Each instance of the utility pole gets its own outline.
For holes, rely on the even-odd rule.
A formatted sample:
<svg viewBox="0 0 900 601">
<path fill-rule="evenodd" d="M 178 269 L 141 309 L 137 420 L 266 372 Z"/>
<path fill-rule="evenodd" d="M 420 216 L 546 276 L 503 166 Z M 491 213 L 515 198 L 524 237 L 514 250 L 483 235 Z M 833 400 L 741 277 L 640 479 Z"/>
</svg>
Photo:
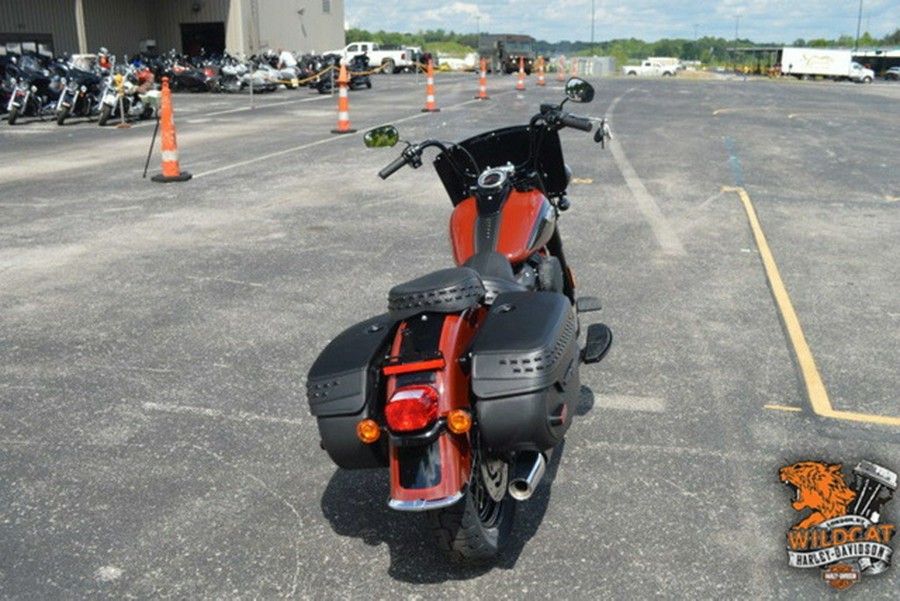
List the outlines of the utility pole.
<svg viewBox="0 0 900 601">
<path fill-rule="evenodd" d="M 594 44 L 595 26 L 595 0 L 592 0 L 591 5 L 591 55 L 594 56 L 596 55 Z"/>
<path fill-rule="evenodd" d="M 734 52 L 733 63 L 734 67 L 734 71 L 737 72 L 737 58 L 738 48 L 739 28 L 739 24 L 741 15 L 735 15 L 735 35 Z"/>
<path fill-rule="evenodd" d="M 862 11 L 863 11 L 863 0 L 860 0 L 859 5 L 858 20 L 856 36 L 854 51 L 858 51 L 859 45 L 860 32 Z"/>
</svg>

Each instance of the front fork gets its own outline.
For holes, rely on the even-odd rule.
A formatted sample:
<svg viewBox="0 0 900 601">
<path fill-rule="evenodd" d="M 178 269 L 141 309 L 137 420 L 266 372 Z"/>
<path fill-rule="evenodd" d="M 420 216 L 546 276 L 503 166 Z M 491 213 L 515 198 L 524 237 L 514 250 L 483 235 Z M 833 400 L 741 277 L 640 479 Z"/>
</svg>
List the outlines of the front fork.
<svg viewBox="0 0 900 601">
<path fill-rule="evenodd" d="M 487 312 L 481 307 L 458 314 L 423 314 L 402 323 L 397 332 L 391 351 L 391 373 L 387 380 L 386 398 L 390 399 L 398 388 L 413 385 L 430 385 L 438 392 L 438 420 L 422 431 L 402 435 L 390 433 L 389 464 L 391 478 L 389 507 L 402 511 L 424 511 L 450 506 L 463 498 L 471 476 L 473 459 L 472 432 L 452 433 L 447 424 L 449 413 L 459 410 L 471 414 L 469 376 L 460 360 L 465 354 L 478 327 Z M 435 357 L 440 357 L 439 367 L 435 369 Z M 432 361 L 421 361 L 426 355 Z M 417 366 L 430 366 L 420 371 Z"/>
<path fill-rule="evenodd" d="M 71 108 L 75 103 L 76 98 L 77 100 L 77 95 L 70 100 L 69 99 L 70 94 L 75 94 L 69 88 L 64 88 L 61 92 L 56 105 L 56 111 L 58 112 L 64 108 Z"/>
<path fill-rule="evenodd" d="M 11 112 L 14 108 L 19 110 L 20 112 L 24 112 L 24 109 L 28 106 L 28 102 L 30 98 L 31 92 L 30 88 L 26 88 L 16 87 L 13 91 L 10 97 L 7 108 L 7 112 Z"/>
<path fill-rule="evenodd" d="M 116 109 L 118 104 L 118 94 L 114 88 L 107 88 L 104 93 L 101 102 L 101 106 L 104 105 L 110 106 L 114 113 Z"/>
</svg>

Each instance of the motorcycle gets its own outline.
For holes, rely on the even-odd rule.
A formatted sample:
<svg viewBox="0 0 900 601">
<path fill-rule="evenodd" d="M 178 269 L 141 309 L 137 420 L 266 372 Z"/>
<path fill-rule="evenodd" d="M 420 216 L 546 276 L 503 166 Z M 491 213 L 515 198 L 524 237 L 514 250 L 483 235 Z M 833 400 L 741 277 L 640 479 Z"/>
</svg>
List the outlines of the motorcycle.
<svg viewBox="0 0 900 601">
<path fill-rule="evenodd" d="M 123 113 L 126 119 L 136 118 L 141 119 L 147 119 L 153 116 L 154 110 L 159 106 L 160 92 L 154 89 L 154 78 L 149 69 L 136 70 L 131 68 L 122 73 L 108 76 L 105 80 L 104 90 L 101 98 L 98 122 L 99 126 L 104 126 L 112 118 L 121 118 Z"/>
<path fill-rule="evenodd" d="M 612 344 L 612 331 L 601 322 L 589 325 L 581 344 L 581 315 L 601 309 L 597 298 L 576 296 L 575 280 L 564 252 L 556 219 L 571 206 L 565 193 L 572 174 L 563 159 L 559 130 L 567 127 L 590 132 L 594 121 L 564 111 L 565 102 L 591 102 L 595 91 L 588 82 L 574 77 L 566 83 L 566 98 L 559 104 L 543 104 L 529 123 L 486 132 L 454 144 L 432 139 L 407 145 L 399 157 L 378 173 L 383 180 L 405 166 L 421 167 L 424 150 L 435 148 L 439 152 L 432 163 L 453 204 L 450 231 L 455 265 L 393 287 L 388 294 L 388 312 L 350 327 L 333 339 L 315 360 L 307 376 L 307 397 L 311 414 L 316 417 L 322 446 L 337 466 L 348 469 L 387 467 L 391 476 L 388 506 L 396 510 L 427 513 L 439 547 L 455 561 L 470 564 L 492 561 L 510 540 L 517 504 L 531 498 L 576 413 L 580 392 L 580 365 L 600 362 Z M 383 126 L 364 135 L 367 147 L 389 147 L 398 144 L 399 132 L 392 126 Z M 605 144 L 611 133 L 605 120 L 600 120 L 594 141 Z"/>
<path fill-rule="evenodd" d="M 350 75 L 349 89 L 353 90 L 360 89 L 364 87 L 370 89 L 372 86 L 370 74 L 370 64 L 367 54 L 360 54 L 355 56 L 349 61 L 348 68 Z"/>
<path fill-rule="evenodd" d="M 217 84 L 213 78 L 217 75 L 214 70 L 205 65 L 196 65 L 186 57 L 170 56 L 166 66 L 163 71 L 163 75 L 169 78 L 170 87 L 173 92 L 184 91 L 195 93 L 208 91 Z"/>
<path fill-rule="evenodd" d="M 9 125 L 14 125 L 20 116 L 37 116 L 43 118 L 44 113 L 55 105 L 55 96 L 59 91 L 58 78 L 54 78 L 46 68 L 35 57 L 27 56 L 22 56 L 17 65 L 7 65 L 7 74 L 9 78 L 10 95 L 7 102 L 7 121 Z"/>
<path fill-rule="evenodd" d="M 58 126 L 63 126 L 67 118 L 71 116 L 82 117 L 91 117 L 99 105 L 99 93 L 101 78 L 94 73 L 77 69 L 72 67 L 60 81 L 62 85 L 60 95 L 56 104 L 56 118 Z"/>
<path fill-rule="evenodd" d="M 346 65 L 349 77 L 348 85 L 348 89 L 353 90 L 372 87 L 369 71 L 369 60 L 366 54 L 361 54 L 353 57 L 348 61 Z M 337 75 L 341 59 L 339 55 L 324 55 L 323 67 L 334 66 L 333 71 L 321 77 L 312 85 L 317 89 L 320 94 L 327 94 L 332 93 L 334 87 L 337 82 Z"/>
</svg>

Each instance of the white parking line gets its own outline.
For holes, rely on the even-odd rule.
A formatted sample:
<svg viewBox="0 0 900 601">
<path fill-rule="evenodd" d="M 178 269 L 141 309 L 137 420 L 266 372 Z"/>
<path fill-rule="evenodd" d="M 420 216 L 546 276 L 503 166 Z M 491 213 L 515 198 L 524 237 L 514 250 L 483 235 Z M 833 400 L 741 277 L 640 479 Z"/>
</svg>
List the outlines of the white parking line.
<svg viewBox="0 0 900 601">
<path fill-rule="evenodd" d="M 657 241 L 664 254 L 678 256 L 682 256 L 686 254 L 685 250 L 674 230 L 666 219 L 654 198 L 645 187 L 637 173 L 628 160 L 620 143 L 615 138 L 610 141 L 610 147 L 613 157 L 634 197 L 636 206 L 641 214 L 650 226 Z M 623 96 L 619 96 L 611 103 L 607 112 L 607 119 L 611 118 L 614 109 Z"/>
<path fill-rule="evenodd" d="M 262 109 L 301 102 L 309 102 L 329 98 L 329 95 L 319 95 L 306 98 L 298 99 L 297 98 L 289 100 L 258 105 L 253 107 L 247 106 L 209 113 L 205 113 L 204 116 L 209 117 L 236 113 Z"/>
<path fill-rule="evenodd" d="M 256 157 L 207 171 L 194 174 L 192 178 L 196 179 L 219 173 L 252 164 L 269 160 L 273 158 L 311 148 L 321 145 L 339 140 L 355 137 L 360 133 L 349 134 L 325 138 L 309 143 L 285 149 Z M 435 114 L 422 112 L 401 119 L 393 120 L 392 124 L 398 124 Z M 442 110 L 450 110 L 464 106 L 481 102 L 477 100 L 468 100 L 445 108 Z"/>
<path fill-rule="evenodd" d="M 177 414 L 186 414 L 198 417 L 207 417 L 242 422 L 260 422 L 293 425 L 303 425 L 303 420 L 298 419 L 280 418 L 244 412 L 225 413 L 219 410 L 201 407 L 170 404 L 165 403 L 145 402 L 142 406 L 144 411 Z"/>
</svg>

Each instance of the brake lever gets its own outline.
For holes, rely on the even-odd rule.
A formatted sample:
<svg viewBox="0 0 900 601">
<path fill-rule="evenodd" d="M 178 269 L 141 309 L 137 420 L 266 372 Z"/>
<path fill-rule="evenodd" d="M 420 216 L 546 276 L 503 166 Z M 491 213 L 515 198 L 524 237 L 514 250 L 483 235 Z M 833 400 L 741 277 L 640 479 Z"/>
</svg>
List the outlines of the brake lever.
<svg viewBox="0 0 900 601">
<path fill-rule="evenodd" d="M 612 141 L 613 137 L 608 121 L 604 118 L 594 118 L 590 120 L 598 121 L 598 126 L 594 136 L 594 141 L 601 144 L 601 148 L 605 148 L 607 139 Z"/>
</svg>

